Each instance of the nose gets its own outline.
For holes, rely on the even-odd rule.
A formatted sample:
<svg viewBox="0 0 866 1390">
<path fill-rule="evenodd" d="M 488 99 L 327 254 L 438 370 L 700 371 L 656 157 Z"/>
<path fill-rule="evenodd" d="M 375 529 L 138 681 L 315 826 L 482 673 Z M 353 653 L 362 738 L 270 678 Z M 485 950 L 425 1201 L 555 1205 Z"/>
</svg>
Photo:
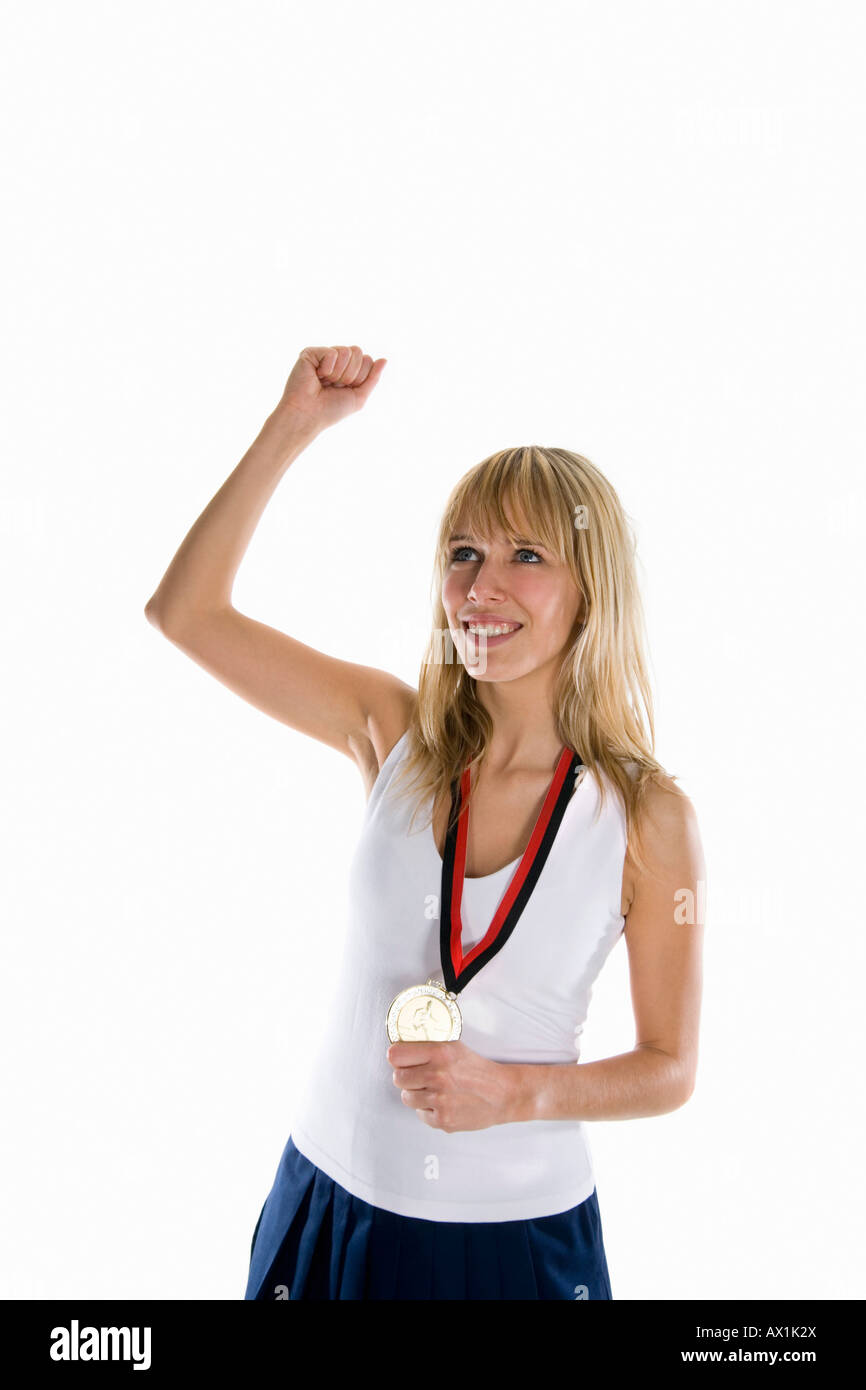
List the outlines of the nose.
<svg viewBox="0 0 866 1390">
<path fill-rule="evenodd" d="M 488 554 L 482 561 L 477 570 L 467 595 L 475 601 L 491 598 L 504 597 L 506 587 L 503 576 L 504 562 L 500 566 L 493 556 Z"/>
</svg>

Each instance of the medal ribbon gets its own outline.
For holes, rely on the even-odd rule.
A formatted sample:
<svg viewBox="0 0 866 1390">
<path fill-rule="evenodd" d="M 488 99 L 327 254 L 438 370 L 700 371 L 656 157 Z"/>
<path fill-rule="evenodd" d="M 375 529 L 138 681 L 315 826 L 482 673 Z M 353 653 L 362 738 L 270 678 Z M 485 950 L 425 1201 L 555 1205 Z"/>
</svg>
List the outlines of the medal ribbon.
<svg viewBox="0 0 866 1390">
<path fill-rule="evenodd" d="M 457 993 L 502 948 L 514 929 L 531 895 L 551 848 L 567 805 L 575 789 L 577 768 L 582 765 L 582 759 L 566 745 L 562 751 L 550 786 L 526 849 L 484 937 L 464 956 L 462 948 L 462 927 L 461 908 L 467 848 L 469 811 L 455 824 L 449 823 L 444 849 L 440 906 L 440 955 L 446 989 Z M 467 767 L 459 782 L 460 806 L 469 797 L 470 773 Z M 452 815 L 457 806 L 458 785 L 457 781 L 452 786 Z"/>
</svg>

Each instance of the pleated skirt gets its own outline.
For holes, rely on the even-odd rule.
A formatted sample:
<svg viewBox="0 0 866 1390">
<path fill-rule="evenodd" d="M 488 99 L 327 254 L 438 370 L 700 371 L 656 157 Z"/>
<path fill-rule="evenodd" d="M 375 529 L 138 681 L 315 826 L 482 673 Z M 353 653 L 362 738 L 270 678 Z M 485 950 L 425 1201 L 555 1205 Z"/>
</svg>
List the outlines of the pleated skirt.
<svg viewBox="0 0 866 1390">
<path fill-rule="evenodd" d="M 403 1216 L 370 1204 L 348 1192 L 302 1155 L 289 1135 L 271 1190 L 262 1207 L 253 1233 L 245 1300 L 579 1300 L 612 1299 L 596 1189 L 580 1204 L 562 1213 L 538 1218 L 497 1222 L 443 1222 Z"/>
</svg>

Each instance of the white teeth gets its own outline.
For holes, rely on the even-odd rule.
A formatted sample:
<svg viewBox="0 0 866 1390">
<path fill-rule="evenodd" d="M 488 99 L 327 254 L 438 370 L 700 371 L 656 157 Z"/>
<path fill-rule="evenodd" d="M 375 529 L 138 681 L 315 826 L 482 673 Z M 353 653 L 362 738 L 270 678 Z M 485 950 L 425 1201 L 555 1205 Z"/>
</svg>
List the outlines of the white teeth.
<svg viewBox="0 0 866 1390">
<path fill-rule="evenodd" d="M 513 624 L 477 624 L 470 622 L 467 625 L 469 631 L 477 634 L 494 635 L 498 635 L 516 630 L 519 625 Z"/>
</svg>

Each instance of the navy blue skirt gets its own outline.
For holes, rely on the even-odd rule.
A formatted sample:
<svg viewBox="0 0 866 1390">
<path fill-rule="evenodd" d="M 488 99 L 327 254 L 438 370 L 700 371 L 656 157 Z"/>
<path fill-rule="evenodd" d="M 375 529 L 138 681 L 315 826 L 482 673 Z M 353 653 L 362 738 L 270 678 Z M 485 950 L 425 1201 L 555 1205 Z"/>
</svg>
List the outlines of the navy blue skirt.
<svg viewBox="0 0 866 1390">
<path fill-rule="evenodd" d="M 562 1213 L 533 1219 L 498 1222 L 443 1222 L 403 1216 L 369 1204 L 346 1191 L 301 1153 L 289 1136 L 271 1190 L 261 1210 L 252 1238 L 246 1300 L 467 1300 L 612 1299 L 596 1191 L 578 1205 Z"/>
</svg>

